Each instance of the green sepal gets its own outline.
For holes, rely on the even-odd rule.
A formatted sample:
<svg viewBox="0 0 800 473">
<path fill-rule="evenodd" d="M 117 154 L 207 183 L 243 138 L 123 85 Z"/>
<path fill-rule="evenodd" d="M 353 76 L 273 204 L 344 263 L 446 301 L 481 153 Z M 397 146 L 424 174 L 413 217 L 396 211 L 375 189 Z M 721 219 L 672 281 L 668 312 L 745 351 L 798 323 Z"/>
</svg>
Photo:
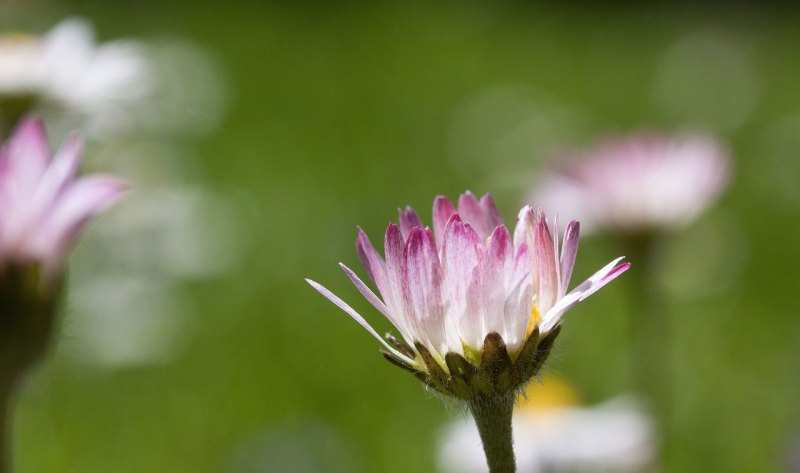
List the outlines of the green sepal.
<svg viewBox="0 0 800 473">
<path fill-rule="evenodd" d="M 482 350 L 463 355 L 453 352 L 446 353 L 443 366 L 422 343 L 415 342 L 416 353 L 407 353 L 411 358 L 421 358 L 424 368 L 411 365 L 405 361 L 390 353 L 382 351 L 383 356 L 393 364 L 404 369 L 438 392 L 464 400 L 473 400 L 490 396 L 510 395 L 524 387 L 539 371 L 549 355 L 555 340 L 560 332 L 562 326 L 558 325 L 542 337 L 537 326 L 530 334 L 513 360 L 502 337 L 497 332 L 491 332 L 485 337 Z M 469 359 L 478 352 L 481 360 L 477 364 Z"/>
<path fill-rule="evenodd" d="M 452 379 L 451 390 L 455 393 L 456 397 L 468 399 L 474 391 L 477 380 L 478 370 L 462 356 L 454 352 L 449 352 L 445 357 L 445 361 L 449 370 Z"/>
<path fill-rule="evenodd" d="M 403 354 L 407 356 L 412 359 L 416 358 L 416 354 L 412 348 L 403 341 L 395 337 L 389 333 L 385 333 L 385 338 L 390 344 L 396 348 Z"/>
<path fill-rule="evenodd" d="M 501 336 L 495 332 L 491 332 L 485 338 L 479 371 L 487 374 L 491 382 L 492 389 L 495 394 L 499 394 L 506 393 L 513 390 L 512 371 L 512 363 L 505 344 Z"/>
<path fill-rule="evenodd" d="M 415 346 L 427 369 L 429 377 L 427 384 L 437 390 L 448 394 L 452 394 L 448 388 L 450 377 L 446 371 L 442 367 L 434 358 L 428 349 L 424 345 L 419 342 L 415 342 Z"/>
<path fill-rule="evenodd" d="M 537 375 L 550 353 L 555 341 L 561 330 L 561 325 L 557 325 L 544 336 L 538 342 L 533 360 L 526 365 L 522 365 L 518 368 L 522 371 L 521 376 L 521 385 L 527 383 L 533 376 Z"/>
</svg>

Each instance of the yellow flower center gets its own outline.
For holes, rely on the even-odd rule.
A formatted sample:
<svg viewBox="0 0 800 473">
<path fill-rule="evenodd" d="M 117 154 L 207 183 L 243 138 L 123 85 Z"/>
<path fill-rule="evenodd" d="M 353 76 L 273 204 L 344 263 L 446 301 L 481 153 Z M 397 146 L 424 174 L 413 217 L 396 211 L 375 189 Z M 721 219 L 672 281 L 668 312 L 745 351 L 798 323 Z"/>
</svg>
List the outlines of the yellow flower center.
<svg viewBox="0 0 800 473">
<path fill-rule="evenodd" d="M 8 51 L 20 46 L 27 46 L 36 44 L 38 41 L 37 37 L 26 33 L 16 32 L 11 32 L 13 33 L 0 34 L 0 50 L 4 50 Z"/>
<path fill-rule="evenodd" d="M 527 339 L 538 324 L 541 320 L 541 315 L 539 310 L 536 304 L 536 296 L 534 295 L 532 303 L 531 318 L 530 316 L 529 322 L 526 329 L 525 338 Z"/>
</svg>

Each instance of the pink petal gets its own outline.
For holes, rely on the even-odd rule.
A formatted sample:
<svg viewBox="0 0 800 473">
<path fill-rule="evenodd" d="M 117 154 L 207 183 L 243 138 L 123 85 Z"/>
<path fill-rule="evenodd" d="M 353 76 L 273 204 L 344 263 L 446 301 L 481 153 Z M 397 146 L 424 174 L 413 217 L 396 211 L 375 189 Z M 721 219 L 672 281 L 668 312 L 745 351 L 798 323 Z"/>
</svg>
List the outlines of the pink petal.
<svg viewBox="0 0 800 473">
<path fill-rule="evenodd" d="M 579 241 L 580 225 L 578 221 L 573 220 L 568 225 L 565 231 L 562 248 L 561 261 L 561 290 L 562 294 L 558 294 L 562 297 L 568 287 L 574 267 L 576 259 Z"/>
<path fill-rule="evenodd" d="M 443 196 L 437 196 L 433 205 L 433 222 L 434 234 L 436 238 L 436 243 L 438 248 L 441 249 L 447 224 L 453 214 L 456 214 L 456 211 L 450 200 Z"/>
<path fill-rule="evenodd" d="M 365 319 L 347 304 L 331 292 L 324 287 L 312 280 L 306 279 L 308 283 L 325 297 L 349 315 L 364 328 L 384 346 L 390 353 L 414 367 L 415 362 L 390 345 L 367 323 Z"/>
<path fill-rule="evenodd" d="M 502 335 L 505 334 L 506 327 L 504 315 L 504 308 L 506 300 L 506 276 L 511 273 L 514 249 L 509 232 L 504 225 L 496 226 L 487 243 L 487 249 L 482 272 L 482 287 L 483 291 L 482 312 L 486 320 L 486 332 L 495 331 Z"/>
<path fill-rule="evenodd" d="M 8 195 L 13 195 L 15 199 L 25 200 L 30 198 L 33 194 L 39 181 L 47 168 L 50 160 L 50 149 L 43 123 L 37 118 L 25 118 L 15 130 L 6 145 L 0 172 L 0 187 L 4 187 Z"/>
<path fill-rule="evenodd" d="M 54 257 L 63 255 L 72 244 L 80 231 L 93 217 L 117 201 L 127 187 L 123 182 L 113 177 L 101 175 L 94 175 L 82 179 L 66 189 L 35 230 L 32 245 L 35 251 L 45 257 Z"/>
<path fill-rule="evenodd" d="M 385 261 L 383 259 L 374 248 L 366 234 L 360 227 L 357 227 L 358 235 L 356 242 L 356 247 L 358 255 L 368 275 L 373 281 L 384 298 L 385 301 L 390 294 L 390 289 Z"/>
<path fill-rule="evenodd" d="M 560 319 L 564 312 L 579 302 L 584 300 L 624 272 L 630 267 L 630 263 L 617 264 L 625 257 L 619 257 L 602 268 L 558 301 L 547 313 L 543 319 L 541 329 L 543 333 L 548 331 L 553 328 Z"/>
<path fill-rule="evenodd" d="M 387 292 L 391 293 L 391 303 L 398 314 L 406 319 L 405 325 L 409 327 L 415 327 L 413 321 L 407 320 L 409 312 L 408 304 L 402 292 L 403 277 L 402 270 L 404 262 L 404 241 L 398 225 L 392 223 L 387 226 L 384 245 L 385 249 L 387 275 L 388 283 Z M 385 297 L 388 303 L 389 298 Z"/>
<path fill-rule="evenodd" d="M 530 277 L 531 273 L 531 267 L 532 259 L 529 253 L 528 247 L 526 243 L 522 243 L 517 250 L 517 252 L 514 258 L 514 263 L 513 270 L 510 274 L 510 279 L 506 282 L 506 287 L 514 287 L 521 281 Z"/>
<path fill-rule="evenodd" d="M 556 268 L 557 261 L 554 251 L 554 245 L 543 213 L 540 208 L 535 215 L 535 225 L 533 230 L 534 268 L 538 290 L 537 305 L 542 312 L 546 312 L 556 301 L 558 297 L 558 288 L 559 280 Z"/>
<path fill-rule="evenodd" d="M 432 347 L 443 355 L 442 350 L 446 345 L 444 325 L 444 315 L 441 290 L 442 282 L 441 268 L 437 251 L 431 230 L 415 227 L 411 232 L 404 248 L 404 264 L 402 268 L 403 277 L 402 282 L 403 295 L 408 305 L 410 316 L 421 330 L 416 334 L 428 342 L 428 346 Z"/>
<path fill-rule="evenodd" d="M 481 240 L 485 242 L 494 227 L 490 228 L 484 211 L 476 197 L 470 192 L 466 192 L 459 197 L 458 206 L 458 212 L 464 222 L 472 226 L 478 234 Z"/>
<path fill-rule="evenodd" d="M 342 263 L 339 263 L 339 265 L 360 293 L 378 310 L 388 319 L 394 323 L 394 318 L 384 303 L 372 291 L 352 270 Z"/>
<path fill-rule="evenodd" d="M 553 229 L 551 238 L 553 243 L 554 257 L 554 264 L 556 276 L 556 300 L 563 295 L 562 291 L 566 292 L 565 288 L 561 287 L 561 271 L 560 260 L 559 237 L 559 232 L 558 217 L 556 214 L 553 219 Z"/>
<path fill-rule="evenodd" d="M 397 318 L 388 308 L 360 279 L 352 270 L 342 263 L 340 263 L 340 266 L 351 281 L 356 287 L 358 291 L 396 327 L 405 338 L 408 332 L 405 326 L 405 321 Z M 409 342 L 413 343 L 413 340 L 406 340 Z"/>
<path fill-rule="evenodd" d="M 607 284 L 621 274 L 627 270 L 630 266 L 629 262 L 618 264 L 624 257 L 619 257 L 602 268 L 570 292 L 580 294 L 579 302 L 583 300 Z"/>
<path fill-rule="evenodd" d="M 483 333 L 480 310 L 480 300 L 481 288 L 480 267 L 482 260 L 482 245 L 479 237 L 471 227 L 463 223 L 458 214 L 454 214 L 447 226 L 442 251 L 442 262 L 444 274 L 442 292 L 448 323 L 452 323 L 451 329 L 456 328 L 465 342 L 476 348 L 481 346 Z"/>
<path fill-rule="evenodd" d="M 40 216 L 56 203 L 58 197 L 75 178 L 81 154 L 83 150 L 83 140 L 74 135 L 68 138 L 55 155 L 52 162 L 42 176 L 30 201 L 30 211 L 33 215 Z"/>
<path fill-rule="evenodd" d="M 398 209 L 399 222 L 402 235 L 404 239 L 407 239 L 411 231 L 415 227 L 422 227 L 422 224 L 419 218 L 414 209 L 409 206 L 404 210 Z"/>
<path fill-rule="evenodd" d="M 509 347 L 523 342 L 532 311 L 533 297 L 533 289 L 529 280 L 520 280 L 518 284 L 510 290 L 504 306 L 504 311 L 506 326 L 506 333 L 504 339 Z"/>
<path fill-rule="evenodd" d="M 484 214 L 488 227 L 492 230 L 496 227 L 503 224 L 503 220 L 502 215 L 496 205 L 495 201 L 490 193 L 486 193 L 480 200 L 480 206 Z"/>
</svg>

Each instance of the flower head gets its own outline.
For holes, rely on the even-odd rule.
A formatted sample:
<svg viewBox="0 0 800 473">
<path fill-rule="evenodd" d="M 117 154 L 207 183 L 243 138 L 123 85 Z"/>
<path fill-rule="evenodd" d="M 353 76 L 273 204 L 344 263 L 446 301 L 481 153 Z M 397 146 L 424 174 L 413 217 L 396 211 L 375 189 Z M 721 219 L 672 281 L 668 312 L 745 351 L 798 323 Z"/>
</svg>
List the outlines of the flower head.
<svg viewBox="0 0 800 473">
<path fill-rule="evenodd" d="M 462 398 L 470 398 L 481 394 L 511 392 L 527 382 L 543 362 L 558 331 L 561 318 L 565 311 L 597 290 L 626 270 L 630 264 L 618 264 L 621 258 L 613 261 L 571 292 L 567 292 L 577 252 L 579 225 L 575 220 L 568 224 L 559 248 L 557 225 L 551 234 L 544 212 L 526 207 L 521 210 L 513 236 L 506 227 L 492 197 L 487 194 L 479 200 L 469 192 L 460 197 L 457 207 L 444 197 L 437 197 L 433 206 L 433 230 L 423 226 L 416 212 L 411 207 L 399 211 L 399 225 L 392 223 L 387 228 L 384 241 L 385 259 L 380 256 L 362 230 L 358 230 L 357 251 L 367 273 L 378 288 L 380 298 L 346 265 L 341 267 L 362 295 L 394 325 L 403 340 L 388 336 L 386 341 L 350 306 L 316 282 L 307 282 L 358 322 L 384 345 L 388 359 L 410 371 L 439 391 Z"/>
<path fill-rule="evenodd" d="M 86 224 L 97 214 L 116 201 L 125 188 L 124 184 L 114 177 L 99 175 L 75 178 L 83 143 L 76 137 L 69 138 L 55 154 L 51 152 L 42 122 L 34 117 L 22 121 L 11 138 L 0 148 L 0 276 L 9 269 L 36 266 L 41 272 L 43 285 L 51 284 L 57 279 L 67 253 Z"/>
<path fill-rule="evenodd" d="M 0 315 L 0 368 L 8 375 L 10 370 L 19 374 L 43 355 L 49 342 L 54 324 L 64 259 L 85 225 L 98 213 L 118 199 L 125 186 L 114 177 L 95 175 L 77 179 L 76 174 L 82 144 L 76 137 L 71 138 L 52 156 L 43 125 L 38 119 L 29 118 L 22 121 L 9 140 L 0 147 Z"/>
<path fill-rule="evenodd" d="M 727 184 L 729 173 L 729 160 L 726 153 L 718 143 L 709 138 L 697 136 L 635 135 L 619 139 L 609 139 L 601 142 L 579 159 L 570 160 L 546 173 L 536 191 L 531 193 L 528 200 L 550 211 L 580 219 L 585 227 L 592 229 L 596 227 L 625 234 L 637 234 L 668 230 L 688 223 L 709 206 Z"/>
<path fill-rule="evenodd" d="M 0 35 L 0 114 L 7 120 L 12 120 L 39 105 L 44 105 L 72 115 L 84 116 L 95 126 L 108 128 L 110 124 L 124 119 L 124 107 L 135 104 L 153 91 L 152 68 L 138 45 L 130 42 L 114 42 L 100 45 L 96 44 L 89 23 L 78 18 L 68 18 L 41 37 L 16 33 Z M 13 126 L 14 122 L 0 125 Z"/>
</svg>

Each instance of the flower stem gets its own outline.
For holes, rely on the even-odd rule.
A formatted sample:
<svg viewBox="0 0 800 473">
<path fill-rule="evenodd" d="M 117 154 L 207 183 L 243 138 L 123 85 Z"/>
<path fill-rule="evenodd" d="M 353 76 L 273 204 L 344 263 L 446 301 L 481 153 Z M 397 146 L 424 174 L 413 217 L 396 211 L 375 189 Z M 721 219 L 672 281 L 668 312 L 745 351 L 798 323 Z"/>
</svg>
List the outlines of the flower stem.
<svg viewBox="0 0 800 473">
<path fill-rule="evenodd" d="M 633 359 L 634 383 L 639 392 L 647 398 L 660 425 L 662 455 L 668 455 L 671 426 L 673 415 L 672 396 L 673 378 L 670 361 L 672 353 L 672 328 L 661 292 L 658 287 L 657 274 L 657 250 L 660 242 L 653 234 L 630 239 L 626 243 L 626 249 L 632 261 L 638 262 L 636 270 L 631 272 L 630 285 L 631 292 L 632 316 L 631 323 L 633 342 Z"/>
<path fill-rule="evenodd" d="M 489 468 L 490 473 L 514 473 L 516 470 L 512 436 L 512 416 L 515 399 L 513 392 L 505 395 L 491 396 L 483 396 L 469 400 L 469 407 L 478 428 Z"/>
<path fill-rule="evenodd" d="M 17 384 L 17 378 L 11 373 L 7 373 L 4 371 L 0 376 L 0 473 L 10 473 L 12 470 L 12 454 L 13 446 L 12 425 L 13 417 L 12 400 L 14 389 Z"/>
</svg>

